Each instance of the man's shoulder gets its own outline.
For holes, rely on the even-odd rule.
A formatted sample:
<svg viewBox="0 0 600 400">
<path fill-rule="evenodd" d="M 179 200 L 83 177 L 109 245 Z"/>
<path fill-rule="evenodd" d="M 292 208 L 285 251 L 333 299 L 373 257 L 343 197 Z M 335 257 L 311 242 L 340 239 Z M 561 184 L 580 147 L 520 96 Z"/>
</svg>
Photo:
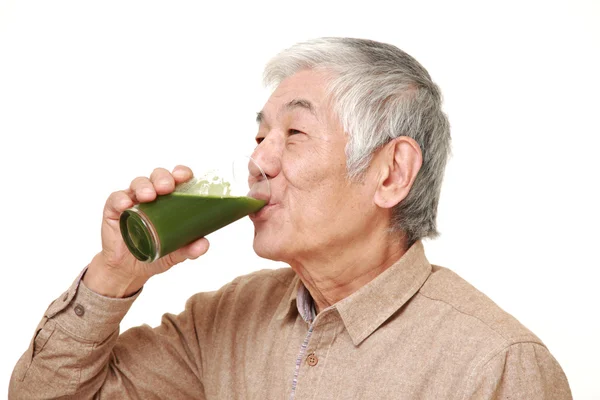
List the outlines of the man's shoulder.
<svg viewBox="0 0 600 400">
<path fill-rule="evenodd" d="M 251 286 L 257 285 L 264 286 L 289 286 L 296 276 L 293 270 L 289 267 L 282 267 L 284 268 L 266 269 L 258 270 L 238 277 L 232 282 L 238 286 L 250 285 Z"/>
<path fill-rule="evenodd" d="M 233 296 L 246 305 L 252 304 L 256 306 L 268 304 L 272 305 L 280 300 L 284 297 L 288 296 L 296 282 L 297 276 L 290 267 L 258 270 L 248 274 L 239 276 L 230 283 L 227 291 L 229 296 Z"/>
<path fill-rule="evenodd" d="M 259 270 L 248 274 L 239 276 L 215 291 L 197 293 L 188 299 L 188 306 L 197 309 L 200 314 L 217 316 L 225 323 L 233 318 L 239 323 L 243 323 L 246 317 L 253 318 L 258 313 L 266 314 L 274 313 L 281 301 L 289 296 L 295 283 L 296 275 L 291 268 L 280 268 Z M 215 319 L 213 323 L 218 324 Z"/>
<path fill-rule="evenodd" d="M 507 345 L 522 342 L 531 342 L 543 345 L 540 339 L 514 317 L 500 307 L 488 297 L 454 272 L 449 269 L 443 267 L 432 265 L 432 273 L 418 293 L 433 302 L 444 312 L 461 318 L 451 318 L 458 323 L 468 323 L 471 327 L 470 334 L 479 338 L 493 341 Z"/>
</svg>

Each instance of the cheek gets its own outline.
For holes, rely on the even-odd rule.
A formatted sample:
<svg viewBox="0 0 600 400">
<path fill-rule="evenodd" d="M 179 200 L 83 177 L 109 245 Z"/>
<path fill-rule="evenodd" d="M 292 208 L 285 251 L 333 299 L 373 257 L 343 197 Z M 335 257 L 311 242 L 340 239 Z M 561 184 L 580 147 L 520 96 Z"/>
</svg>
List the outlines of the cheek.
<svg viewBox="0 0 600 400">
<path fill-rule="evenodd" d="M 286 205 L 290 221 L 298 231 L 321 229 L 325 228 L 326 221 L 331 220 L 344 202 L 345 195 L 348 191 L 344 150 L 342 145 L 336 146 L 326 141 L 315 141 L 308 143 L 299 143 L 288 145 L 281 159 L 281 172 L 286 183 L 285 192 Z"/>
<path fill-rule="evenodd" d="M 345 177 L 345 157 L 340 158 L 338 154 L 334 154 L 325 142 L 319 146 L 310 146 L 307 144 L 303 143 L 290 146 L 282 157 L 281 168 L 284 175 L 287 181 L 291 186 L 301 190 L 315 190 L 322 186 L 329 186 L 336 181 L 343 182 Z"/>
</svg>

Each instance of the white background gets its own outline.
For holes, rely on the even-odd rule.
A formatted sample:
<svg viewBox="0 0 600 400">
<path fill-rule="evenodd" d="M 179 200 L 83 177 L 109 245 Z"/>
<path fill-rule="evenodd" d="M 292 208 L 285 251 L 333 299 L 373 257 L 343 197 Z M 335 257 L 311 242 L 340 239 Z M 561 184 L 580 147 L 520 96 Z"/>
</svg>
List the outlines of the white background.
<svg viewBox="0 0 600 400">
<path fill-rule="evenodd" d="M 253 149 L 254 118 L 267 96 L 261 85 L 261 69 L 271 56 L 296 42 L 320 36 L 353 36 L 389 42 L 417 57 L 441 87 L 452 126 L 453 156 L 448 166 L 439 211 L 440 239 L 424 242 L 430 262 L 452 268 L 542 338 L 567 373 L 575 399 L 600 399 L 600 315 L 598 298 L 600 227 L 597 190 L 599 182 L 600 6 L 599 1 L 490 2 L 372 1 L 233 2 L 163 1 L 12 1 L 0 2 L 0 169 L 1 184 L 0 251 L 0 398 L 6 393 L 12 368 L 29 343 L 34 329 L 48 304 L 61 294 L 100 248 L 99 226 L 103 203 L 110 192 L 126 187 L 131 179 L 160 166 L 171 168 L 180 162 L 201 169 L 234 153 Z M 251 250 L 252 225 L 247 218 L 210 236 L 212 249 L 204 258 L 181 265 L 150 281 L 122 324 L 123 329 L 143 323 L 158 324 L 162 313 L 182 311 L 185 300 L 195 292 L 216 289 L 240 274 L 280 265 L 256 257 Z"/>
</svg>

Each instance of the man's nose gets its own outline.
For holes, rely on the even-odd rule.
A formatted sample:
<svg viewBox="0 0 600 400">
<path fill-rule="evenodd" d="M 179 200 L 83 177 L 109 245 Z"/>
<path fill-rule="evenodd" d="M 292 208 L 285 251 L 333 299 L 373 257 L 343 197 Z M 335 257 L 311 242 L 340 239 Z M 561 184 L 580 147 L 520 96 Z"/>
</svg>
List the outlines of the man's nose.
<svg viewBox="0 0 600 400">
<path fill-rule="evenodd" d="M 271 134 L 266 136 L 258 146 L 257 146 L 252 155 L 252 159 L 257 163 L 267 176 L 269 179 L 273 178 L 279 174 L 281 167 L 281 159 L 283 148 L 283 142 L 275 135 Z"/>
</svg>

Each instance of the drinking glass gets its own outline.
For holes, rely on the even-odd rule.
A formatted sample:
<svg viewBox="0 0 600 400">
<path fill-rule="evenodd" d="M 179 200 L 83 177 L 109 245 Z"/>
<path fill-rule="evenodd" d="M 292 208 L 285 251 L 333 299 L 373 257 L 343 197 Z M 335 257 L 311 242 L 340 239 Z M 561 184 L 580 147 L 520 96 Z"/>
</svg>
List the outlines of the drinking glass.
<svg viewBox="0 0 600 400">
<path fill-rule="evenodd" d="M 213 169 L 176 186 L 174 193 L 159 196 L 152 202 L 138 204 L 124 211 L 120 217 L 120 228 L 123 239 L 129 250 L 139 261 L 152 262 L 231 223 L 259 210 L 270 201 L 270 183 L 261 167 L 249 156 L 234 159 L 229 168 Z"/>
</svg>

